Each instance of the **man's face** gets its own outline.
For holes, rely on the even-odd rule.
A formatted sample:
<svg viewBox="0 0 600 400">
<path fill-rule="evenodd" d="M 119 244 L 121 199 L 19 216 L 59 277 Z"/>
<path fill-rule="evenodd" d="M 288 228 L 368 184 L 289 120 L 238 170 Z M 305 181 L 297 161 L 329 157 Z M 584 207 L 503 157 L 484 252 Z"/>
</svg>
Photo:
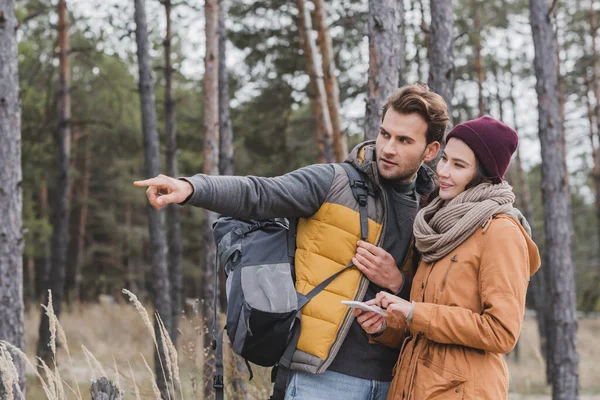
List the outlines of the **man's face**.
<svg viewBox="0 0 600 400">
<path fill-rule="evenodd" d="M 408 182 L 413 179 L 423 161 L 430 161 L 434 159 L 440 148 L 439 141 L 427 145 L 426 137 L 428 126 L 424 118 L 417 113 L 407 114 L 401 114 L 390 108 L 386 113 L 380 128 L 379 134 L 376 140 L 377 163 L 379 174 L 382 178 L 399 182 Z"/>
</svg>

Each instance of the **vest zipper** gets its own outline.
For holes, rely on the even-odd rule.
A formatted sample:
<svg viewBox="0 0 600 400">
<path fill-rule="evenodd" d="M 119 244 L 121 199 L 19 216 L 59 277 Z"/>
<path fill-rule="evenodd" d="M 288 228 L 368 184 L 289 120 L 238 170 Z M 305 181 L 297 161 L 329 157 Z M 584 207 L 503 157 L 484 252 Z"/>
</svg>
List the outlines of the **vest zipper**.
<svg viewBox="0 0 600 400">
<path fill-rule="evenodd" d="M 450 271 L 452 267 L 457 261 L 457 256 L 455 253 L 451 259 L 451 261 L 445 273 L 440 290 L 440 292 L 443 292 L 445 288 L 447 279 Z"/>
<path fill-rule="evenodd" d="M 322 373 L 330 366 L 338 352 L 350 328 L 353 316 L 352 309 L 349 309 L 346 314 L 339 330 L 329 352 L 328 356 L 321 366 L 317 369 L 317 373 Z M 387 195 L 381 187 L 381 191 L 383 199 L 383 218 L 379 237 L 374 245 L 379 246 L 383 241 L 385 233 L 385 228 L 387 220 Z M 364 298 L 368 285 L 368 279 L 362 274 L 357 294 L 353 300 L 358 300 Z"/>
</svg>

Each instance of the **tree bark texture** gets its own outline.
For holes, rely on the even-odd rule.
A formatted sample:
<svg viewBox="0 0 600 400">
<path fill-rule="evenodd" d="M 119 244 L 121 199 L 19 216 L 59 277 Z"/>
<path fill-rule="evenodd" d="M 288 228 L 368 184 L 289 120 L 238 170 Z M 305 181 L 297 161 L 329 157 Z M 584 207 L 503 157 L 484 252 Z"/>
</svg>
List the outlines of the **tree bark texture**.
<svg viewBox="0 0 600 400">
<path fill-rule="evenodd" d="M 71 104 L 69 91 L 70 75 L 70 65 L 69 18 L 66 0 L 58 0 L 58 27 L 59 67 L 58 124 L 58 131 L 56 136 L 57 150 L 57 167 L 54 185 L 55 193 L 52 217 L 53 230 L 51 240 L 51 263 L 47 281 L 44 286 L 52 292 L 53 309 L 56 316 L 60 316 L 65 289 L 66 271 L 66 262 L 69 240 L 69 217 L 70 213 L 69 188 L 69 175 L 71 136 Z M 48 345 L 50 341 L 49 320 L 46 314 L 42 312 L 39 330 L 39 337 L 37 351 L 38 356 L 49 364 L 52 357 L 51 350 Z M 48 291 L 44 289 L 45 305 L 48 301 Z"/>
<path fill-rule="evenodd" d="M 530 19 L 534 41 L 535 55 L 536 89 L 538 96 L 539 129 L 542 157 L 542 189 L 546 251 L 546 288 L 549 322 L 547 329 L 549 349 L 548 362 L 551 366 L 553 399 L 575 399 L 578 395 L 577 322 L 575 312 L 575 289 L 571 245 L 572 233 L 570 228 L 569 195 L 569 188 L 564 179 L 565 175 L 563 157 L 560 112 L 558 100 L 558 86 L 554 53 L 553 32 L 546 0 L 530 0 Z"/>
<path fill-rule="evenodd" d="M 233 139 L 230 110 L 229 105 L 229 78 L 226 63 L 226 55 L 227 31 L 225 22 L 227 13 L 227 0 L 219 0 L 219 26 L 218 30 L 219 42 L 219 82 L 218 84 L 219 90 L 219 174 L 228 176 L 234 174 L 233 145 Z M 224 313 L 227 307 L 226 288 L 226 281 L 224 271 L 219 270 L 219 307 Z"/>
<path fill-rule="evenodd" d="M 475 59 L 475 69 L 478 88 L 478 107 L 479 117 L 480 117 L 486 114 L 485 104 L 483 92 L 483 86 L 485 78 L 485 74 L 483 65 L 482 50 L 482 46 L 481 39 L 482 41 L 480 14 L 480 4 L 479 0 L 473 0 L 473 16 L 474 30 L 473 35 L 474 39 Z"/>
<path fill-rule="evenodd" d="M 145 5 L 145 0 L 134 0 L 135 14 L 137 52 L 139 71 L 139 87 L 144 145 L 145 175 L 149 177 L 157 176 L 160 172 L 159 140 L 158 136 L 155 97 L 154 92 L 151 61 L 149 53 L 149 44 Z M 169 274 L 167 267 L 167 242 L 162 214 L 154 209 L 148 204 L 147 211 L 149 226 L 151 262 L 152 274 L 152 300 L 155 310 L 161 317 L 168 332 L 171 332 L 172 314 Z M 161 346 L 162 339 L 157 319 L 155 318 L 154 327 L 158 342 L 159 353 L 155 350 L 155 372 L 158 386 L 164 399 L 168 398 L 169 385 L 161 367 L 161 362 L 166 366 L 166 359 Z"/>
<path fill-rule="evenodd" d="M 454 78 L 453 38 L 454 14 L 452 4 L 452 0 L 430 0 L 431 14 L 429 59 L 430 66 L 429 73 L 428 84 L 432 90 L 442 96 L 447 104 L 451 122 Z"/>
<path fill-rule="evenodd" d="M 205 72 L 203 81 L 204 113 L 203 123 L 204 133 L 204 160 L 203 173 L 210 175 L 218 175 L 219 171 L 219 27 L 219 0 L 205 0 L 205 31 L 206 39 Z M 216 251 L 212 235 L 212 226 L 216 218 L 216 214 L 205 209 L 204 231 L 202 248 L 204 263 L 204 270 L 202 276 L 203 316 L 205 323 L 205 331 L 204 342 L 205 354 L 213 355 L 210 345 L 210 333 L 214 322 L 213 313 L 215 305 L 214 294 L 218 287 L 215 283 L 215 257 Z M 210 398 L 214 392 L 212 385 L 212 376 L 215 364 L 214 357 L 209 356 L 204 366 L 204 398 Z"/>
<path fill-rule="evenodd" d="M 322 57 L 322 69 L 324 78 L 325 92 L 332 128 L 334 154 L 336 162 L 343 162 L 348 153 L 347 137 L 343 133 L 341 129 L 340 106 L 340 94 L 338 82 L 335 73 L 335 62 L 333 50 L 332 40 L 327 22 L 327 6 L 324 0 L 313 0 L 315 7 L 314 17 L 316 26 L 318 33 L 318 41 L 320 50 Z"/>
<path fill-rule="evenodd" d="M 76 260 L 74 268 L 74 279 L 73 294 L 72 298 L 76 301 L 81 301 L 81 293 L 82 273 L 83 265 L 85 261 L 85 240 L 88 216 L 89 190 L 91 173 L 90 172 L 91 152 L 90 137 L 84 134 L 83 141 L 84 153 L 81 171 L 82 181 L 78 227 L 77 236 L 77 243 Z"/>
<path fill-rule="evenodd" d="M 183 303 L 183 279 L 181 230 L 179 206 L 175 205 L 169 205 L 166 210 L 167 218 L 168 268 L 170 280 L 172 319 L 169 333 L 174 344 L 177 343 L 179 319 L 182 313 Z M 177 158 L 177 136 L 175 120 L 175 101 L 173 91 L 173 69 L 171 60 L 172 46 L 172 21 L 171 17 L 172 5 L 171 0 L 164 0 L 163 5 L 165 9 L 166 21 L 166 32 L 164 41 L 165 73 L 165 129 L 167 140 L 166 163 L 166 172 L 169 177 L 178 177 Z"/>
<path fill-rule="evenodd" d="M 0 222 L 0 303 L 0 339 L 9 342 L 24 351 L 23 259 L 24 244 L 23 240 L 21 144 L 21 111 L 19 97 L 18 61 L 16 31 L 15 4 L 14 0 L 2 0 L 0 4 Z M 20 358 L 12 354 L 19 376 L 18 384 L 24 393 L 25 387 L 25 366 Z M 6 391 L 0 382 L 0 398 L 4 398 Z"/>
<path fill-rule="evenodd" d="M 397 88 L 399 68 L 399 63 L 403 58 L 400 52 L 401 46 L 398 45 L 398 0 L 369 0 L 368 24 L 369 50 L 368 94 L 367 92 L 364 132 L 365 139 L 369 140 L 377 138 L 381 121 L 381 110 L 387 98 Z"/>
<path fill-rule="evenodd" d="M 312 25 L 310 11 L 306 8 L 306 4 L 305 0 L 296 0 L 298 11 L 298 28 L 306 62 L 306 71 L 310 79 L 311 110 L 316 120 L 316 127 L 315 138 L 319 156 L 318 161 L 322 163 L 334 161 L 333 135 L 333 130 L 327 102 L 322 68 L 319 57 L 319 53 L 315 43 L 312 38 Z"/>
</svg>

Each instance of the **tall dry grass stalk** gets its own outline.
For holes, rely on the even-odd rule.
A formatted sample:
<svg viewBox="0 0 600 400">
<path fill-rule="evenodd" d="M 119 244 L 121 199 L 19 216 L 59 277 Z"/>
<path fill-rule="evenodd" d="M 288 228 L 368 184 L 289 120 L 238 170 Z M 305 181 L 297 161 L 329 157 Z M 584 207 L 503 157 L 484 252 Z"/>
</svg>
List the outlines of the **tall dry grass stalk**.
<svg viewBox="0 0 600 400">
<path fill-rule="evenodd" d="M 81 345 L 81 347 L 83 351 L 91 371 L 97 376 L 101 376 L 108 377 L 108 375 L 104 369 L 101 364 L 91 352 L 83 345 Z M 95 369 L 98 369 L 97 370 L 100 374 L 96 373 Z"/>
<path fill-rule="evenodd" d="M 163 354 L 165 355 L 170 378 L 168 380 L 165 371 L 165 366 L 161 356 L 161 352 L 157 340 L 153 326 L 149 318 L 148 313 L 135 294 L 126 289 L 122 289 L 122 292 L 127 295 L 142 318 L 146 326 L 150 332 L 154 342 L 164 380 L 167 385 L 167 396 L 169 400 L 171 399 L 171 388 L 169 388 L 169 382 L 172 387 L 172 363 L 167 346 L 165 337 L 170 341 L 169 336 L 165 329 L 164 335 L 161 326 L 165 327 L 157 313 L 156 315 L 160 333 L 161 333 L 161 343 L 163 350 Z M 156 384 L 154 377 L 153 379 L 153 385 Z"/>
<path fill-rule="evenodd" d="M 24 352 L 12 344 L 5 341 L 0 341 L 0 343 L 8 348 L 29 366 L 31 370 L 33 370 L 36 375 L 42 386 L 42 390 L 43 390 L 48 400 L 52 400 L 54 398 L 49 386 L 40 374 L 37 367 L 32 363 Z"/>
<path fill-rule="evenodd" d="M 13 388 L 16 388 L 17 393 L 21 399 L 25 399 L 19 384 L 19 375 L 11 354 L 5 344 L 0 344 L 0 374 L 5 393 L 8 399 L 13 400 L 14 396 Z"/>
<path fill-rule="evenodd" d="M 162 400 L 161 394 L 159 389 L 156 383 L 156 378 L 155 380 L 154 374 L 151 367 L 149 366 L 144 357 L 140 352 L 140 354 L 144 362 L 145 366 L 150 374 L 152 378 L 152 386 L 153 392 L 157 400 Z"/>
<path fill-rule="evenodd" d="M 139 389 L 138 385 L 137 384 L 133 370 L 130 363 L 128 361 L 130 372 L 133 382 L 135 399 L 137 400 L 141 400 Z"/>
</svg>

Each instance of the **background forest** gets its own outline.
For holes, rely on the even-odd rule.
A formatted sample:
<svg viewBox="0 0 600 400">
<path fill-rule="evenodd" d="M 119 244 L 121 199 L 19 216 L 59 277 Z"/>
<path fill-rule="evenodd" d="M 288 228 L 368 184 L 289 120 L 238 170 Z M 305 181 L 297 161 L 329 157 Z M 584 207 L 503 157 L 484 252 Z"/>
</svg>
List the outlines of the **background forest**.
<svg viewBox="0 0 600 400">
<path fill-rule="evenodd" d="M 52 290 L 55 312 L 75 346 L 85 344 L 105 366 L 113 366 L 112 354 L 124 352 L 115 362 L 139 376 L 148 373 L 136 359 L 140 351 L 151 362 L 153 340 L 120 290 L 129 288 L 147 308 L 159 311 L 186 367 L 182 367 L 182 394 L 191 399 L 203 393 L 202 358 L 203 315 L 211 308 L 213 250 L 208 228 L 216 216 L 193 207 L 173 207 L 160 213 L 149 211 L 143 190 L 133 186 L 132 181 L 157 175 L 188 176 L 199 173 L 275 176 L 312 163 L 341 161 L 354 145 L 377 134 L 379 105 L 395 86 L 418 81 L 428 83 L 451 103 L 453 124 L 487 114 L 502 120 L 519 132 L 520 148 L 507 177 L 516 192 L 518 205 L 529 220 L 545 263 L 530 286 L 529 307 L 519 352 L 509 356 L 513 393 L 549 395 L 565 399 L 600 393 L 593 337 L 600 333 L 600 99 L 600 3 L 596 0 L 403 0 L 295 0 L 208 0 L 204 3 L 190 0 L 0 0 L 0 31 L 14 25 L 17 47 L 22 183 L 22 275 L 17 275 L 25 307 L 24 332 L 0 336 L 50 363 L 53 356 L 47 346 L 52 318 L 40 313 L 40 304 L 48 302 L 48 289 Z M 232 390 L 240 398 L 261 397 L 261 379 L 247 386 L 243 377 Z M 63 370 L 64 380 L 85 382 L 100 377 L 72 368 Z M 553 368 L 566 358 L 579 374 L 567 379 Z M 548 28 L 536 39 L 535 14 L 540 6 Z M 544 76 L 554 78 L 556 93 L 543 93 L 537 87 Z M 533 61 L 542 58 L 540 43 L 547 43 L 553 70 Z M 40 386 L 29 371 L 27 398 L 35 398 Z M 67 369 L 63 345 L 59 351 L 59 364 Z M 369 68 L 374 57 L 392 62 Z M 168 392 L 157 367 L 159 390 Z M 557 351 L 562 340 L 573 345 Z M 555 123 L 543 124 L 547 112 Z M 154 396 L 149 386 L 140 395 Z M 80 353 L 81 368 L 88 368 Z M 579 318 L 579 341 L 575 338 Z"/>
</svg>

